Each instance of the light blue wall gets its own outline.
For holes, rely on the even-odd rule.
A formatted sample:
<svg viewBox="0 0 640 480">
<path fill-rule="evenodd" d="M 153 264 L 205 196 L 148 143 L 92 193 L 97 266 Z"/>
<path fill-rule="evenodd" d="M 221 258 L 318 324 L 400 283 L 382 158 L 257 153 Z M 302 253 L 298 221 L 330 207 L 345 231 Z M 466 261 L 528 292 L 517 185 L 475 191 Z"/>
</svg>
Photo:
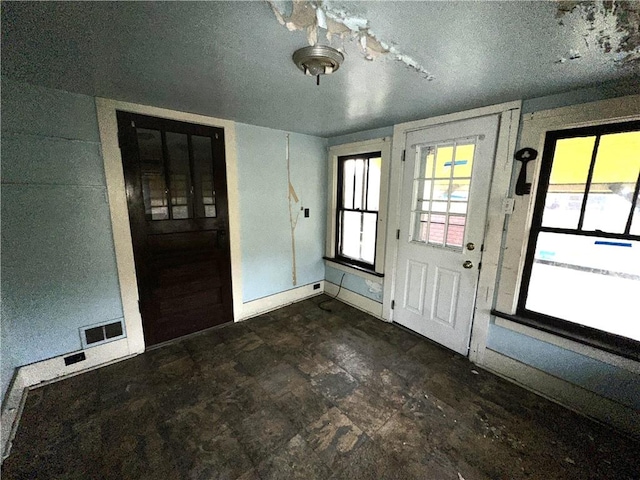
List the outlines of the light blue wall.
<svg viewBox="0 0 640 480">
<path fill-rule="evenodd" d="M 79 327 L 113 319 L 120 319 L 123 315 L 119 289 L 94 101 L 92 97 L 21 84 L 2 78 L 2 252 L 1 275 L 2 313 L 1 333 L 2 337 L 1 379 L 3 397 L 16 367 L 81 349 Z"/>
<path fill-rule="evenodd" d="M 240 196 L 243 303 L 295 288 L 292 282 L 292 252 L 289 214 L 286 151 L 286 132 L 243 124 L 236 124 L 238 159 L 238 172 Z M 291 180 L 300 202 L 295 205 L 294 214 L 300 213 L 295 232 L 296 243 L 297 287 L 324 280 L 323 256 L 326 217 L 327 153 L 326 140 L 318 137 L 290 133 L 290 164 Z M 304 218 L 301 207 L 310 208 L 310 218 Z"/>
<path fill-rule="evenodd" d="M 630 407 L 640 410 L 640 376 L 631 372 L 557 346 L 496 325 L 492 324 L 489 331 L 487 347 L 502 354 L 559 378 Z"/>
<path fill-rule="evenodd" d="M 378 293 L 374 292 L 367 284 L 365 279 L 356 273 L 348 273 L 330 266 L 331 265 L 326 265 L 325 274 L 325 280 L 326 280 L 338 286 L 342 283 L 342 289 L 351 291 L 373 300 L 379 303 L 382 303 L 382 292 Z M 383 278 L 378 278 L 375 283 L 383 284 Z"/>
</svg>

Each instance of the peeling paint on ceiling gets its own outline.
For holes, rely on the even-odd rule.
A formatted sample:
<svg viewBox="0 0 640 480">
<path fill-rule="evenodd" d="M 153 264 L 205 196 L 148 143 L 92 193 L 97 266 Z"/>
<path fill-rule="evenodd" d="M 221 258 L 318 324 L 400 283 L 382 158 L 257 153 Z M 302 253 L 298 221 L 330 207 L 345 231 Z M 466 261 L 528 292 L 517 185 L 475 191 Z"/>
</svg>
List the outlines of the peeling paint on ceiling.
<svg viewBox="0 0 640 480">
<path fill-rule="evenodd" d="M 409 68 L 417 72 L 426 79 L 430 81 L 436 78 L 426 68 L 413 58 L 405 54 L 393 43 L 380 38 L 369 28 L 369 21 L 365 18 L 353 15 L 343 9 L 334 8 L 326 2 L 319 0 L 291 0 L 287 1 L 267 0 L 278 22 L 290 31 L 306 31 L 308 43 L 312 46 L 318 43 L 318 37 L 321 30 L 325 31 L 326 40 L 331 44 L 336 39 L 340 41 L 349 40 L 356 41 L 365 59 L 371 61 L 381 56 L 389 55 Z M 344 53 L 344 47 L 337 49 Z"/>
<path fill-rule="evenodd" d="M 560 25 L 572 28 L 582 28 L 584 40 L 588 48 L 590 41 L 595 41 L 605 53 L 613 52 L 617 54 L 615 60 L 618 65 L 640 67 L 640 1 L 592 0 L 588 1 L 558 0 L 557 15 Z M 563 63 L 567 59 L 561 58 L 558 62 Z"/>
</svg>

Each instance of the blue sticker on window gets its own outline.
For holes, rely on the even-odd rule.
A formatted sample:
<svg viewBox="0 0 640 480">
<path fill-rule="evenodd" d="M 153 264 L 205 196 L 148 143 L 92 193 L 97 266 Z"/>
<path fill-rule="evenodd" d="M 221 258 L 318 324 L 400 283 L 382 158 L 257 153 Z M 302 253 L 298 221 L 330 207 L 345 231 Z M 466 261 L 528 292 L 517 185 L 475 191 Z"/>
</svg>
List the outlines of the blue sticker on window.
<svg viewBox="0 0 640 480">
<path fill-rule="evenodd" d="M 445 162 L 444 167 L 449 167 L 453 165 L 451 164 L 460 165 L 465 165 L 469 162 L 466 160 L 458 160 L 454 162 L 448 161 L 450 162 Z"/>
<path fill-rule="evenodd" d="M 601 241 L 595 241 L 595 245 L 620 246 L 618 247 L 632 247 L 632 243 L 621 242 Z"/>
</svg>

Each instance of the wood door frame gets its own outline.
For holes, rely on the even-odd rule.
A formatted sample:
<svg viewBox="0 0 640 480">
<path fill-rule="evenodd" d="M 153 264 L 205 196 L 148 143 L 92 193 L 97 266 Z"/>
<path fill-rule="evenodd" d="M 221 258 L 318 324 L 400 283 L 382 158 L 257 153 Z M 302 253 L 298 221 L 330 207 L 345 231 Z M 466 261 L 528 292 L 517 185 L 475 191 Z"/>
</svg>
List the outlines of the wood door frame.
<svg viewBox="0 0 640 480">
<path fill-rule="evenodd" d="M 138 305 L 138 287 L 134 261 L 133 246 L 129 218 L 121 153 L 118 143 L 118 125 L 116 115 L 117 110 L 167 119 L 216 127 L 224 129 L 229 217 L 229 233 L 234 321 L 242 320 L 242 287 L 239 198 L 237 164 L 237 152 L 235 122 L 201 115 L 97 97 L 96 104 L 112 229 L 121 296 L 130 354 L 142 353 L 145 349 L 142 320 Z"/>
<path fill-rule="evenodd" d="M 498 267 L 505 215 L 502 209 L 503 200 L 509 196 L 514 162 L 513 158 L 520 119 L 521 101 L 514 101 L 395 125 L 393 135 L 391 174 L 389 190 L 389 222 L 387 226 L 387 253 L 385 263 L 386 280 L 384 284 L 383 303 L 383 318 L 393 322 L 393 313 L 391 305 L 396 287 L 398 243 L 396 232 L 399 226 L 402 185 L 402 177 L 405 165 L 402 160 L 407 133 L 435 126 L 500 113 L 500 119 L 487 213 L 483 242 L 485 247 L 483 252 L 482 265 L 477 286 L 474 316 L 472 321 L 469 357 L 474 363 L 482 363 L 485 349 L 498 273 Z M 496 241 L 485 241 L 492 238 Z"/>
</svg>

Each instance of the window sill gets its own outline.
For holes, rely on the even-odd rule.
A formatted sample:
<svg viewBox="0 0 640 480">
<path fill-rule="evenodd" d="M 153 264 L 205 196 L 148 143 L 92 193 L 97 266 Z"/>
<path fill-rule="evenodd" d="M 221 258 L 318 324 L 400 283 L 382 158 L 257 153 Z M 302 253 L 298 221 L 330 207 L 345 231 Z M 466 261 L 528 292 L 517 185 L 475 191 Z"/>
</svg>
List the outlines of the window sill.
<svg viewBox="0 0 640 480">
<path fill-rule="evenodd" d="M 539 314 L 532 314 L 531 316 L 519 314 L 509 314 L 492 309 L 491 314 L 498 317 L 555 335 L 635 361 L 640 361 L 640 342 L 624 337 L 551 317 Z"/>
<path fill-rule="evenodd" d="M 374 270 L 365 268 L 361 266 L 352 264 L 346 261 L 339 259 L 323 256 L 323 259 L 329 262 L 340 265 L 349 269 L 356 270 L 354 271 L 359 272 L 374 276 L 374 277 L 383 278 L 385 274 L 376 272 Z"/>
</svg>

